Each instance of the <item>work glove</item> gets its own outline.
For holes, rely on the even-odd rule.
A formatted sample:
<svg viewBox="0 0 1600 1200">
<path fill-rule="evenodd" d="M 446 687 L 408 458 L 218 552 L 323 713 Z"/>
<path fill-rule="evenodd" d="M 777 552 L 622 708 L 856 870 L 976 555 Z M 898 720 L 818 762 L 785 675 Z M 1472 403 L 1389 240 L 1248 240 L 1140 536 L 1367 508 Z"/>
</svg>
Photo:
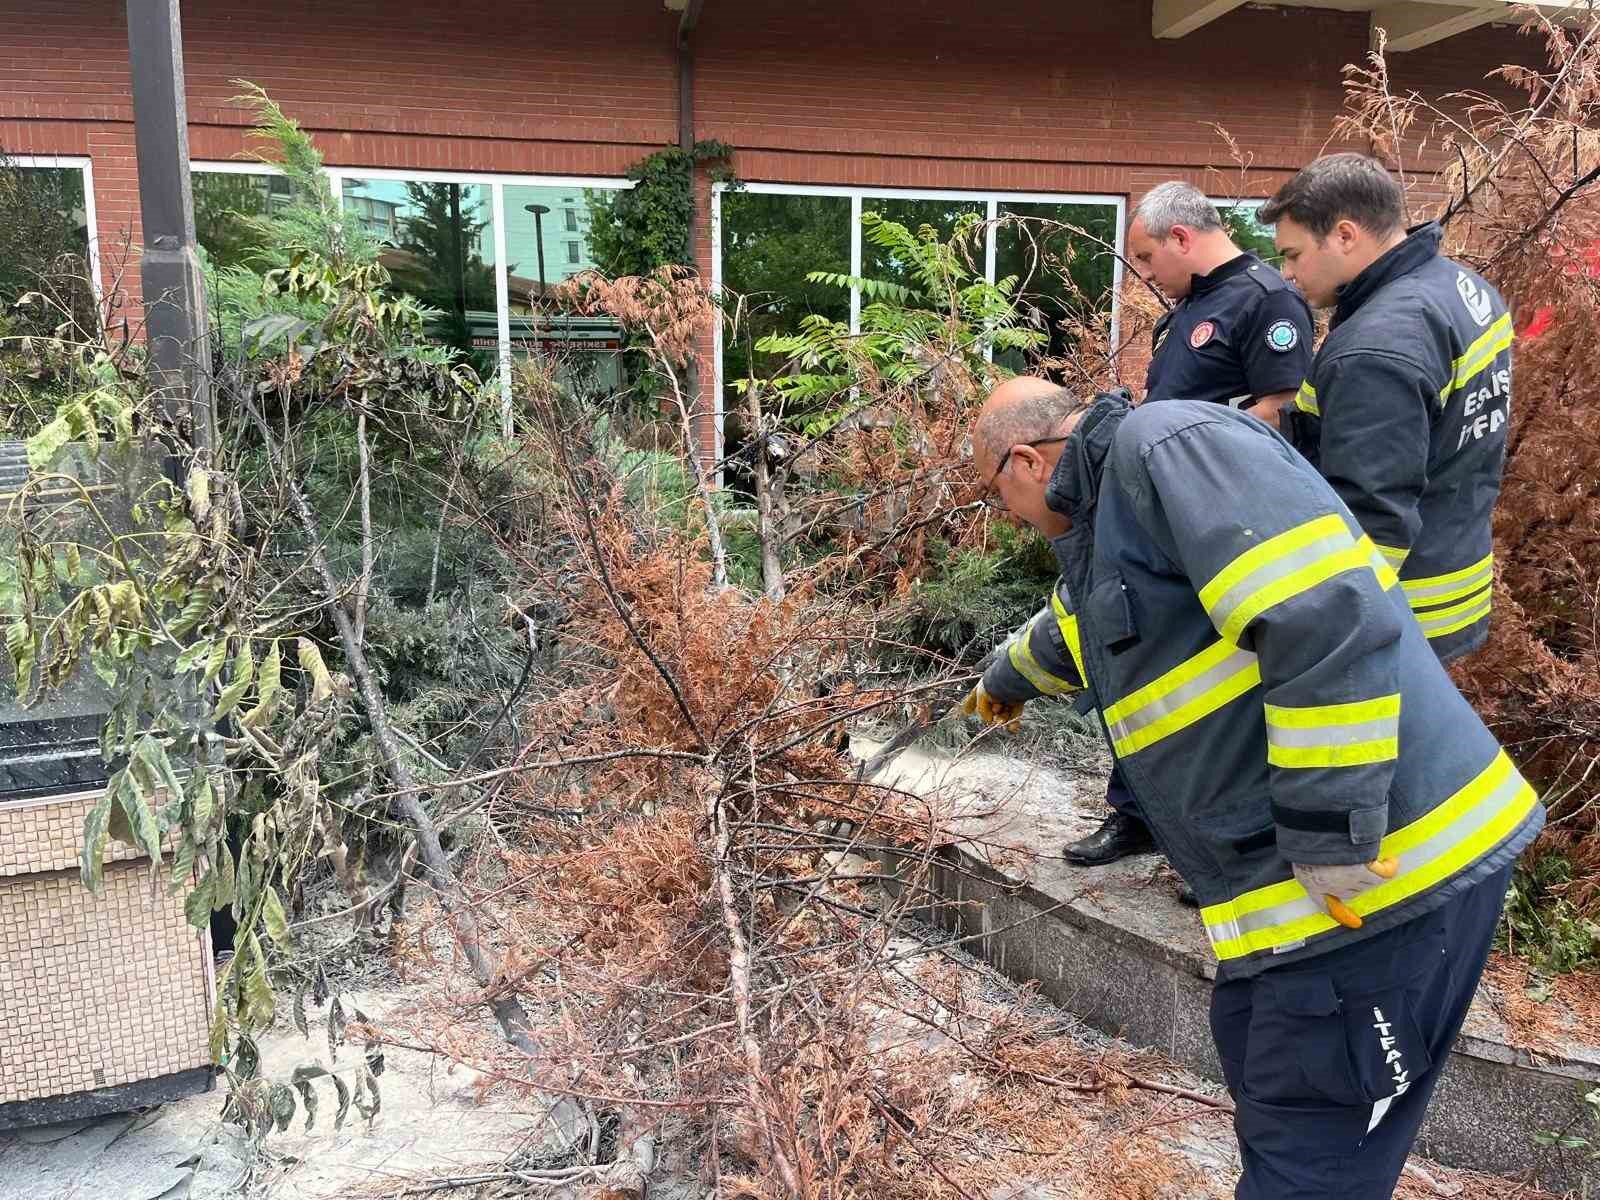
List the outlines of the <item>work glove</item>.
<svg viewBox="0 0 1600 1200">
<path fill-rule="evenodd" d="M 1332 917 L 1342 925 L 1351 929 L 1360 929 L 1363 923 L 1362 918 L 1349 908 L 1347 902 L 1396 874 L 1399 866 L 1397 858 L 1388 855 L 1365 864 L 1337 865 L 1324 865 L 1291 863 L 1293 874 L 1312 898 L 1321 902 Z"/>
<path fill-rule="evenodd" d="M 1020 729 L 1024 701 L 1007 702 L 996 700 L 979 681 L 961 704 L 962 712 L 969 716 L 976 715 L 984 725 L 1003 725 L 1013 733 Z"/>
</svg>

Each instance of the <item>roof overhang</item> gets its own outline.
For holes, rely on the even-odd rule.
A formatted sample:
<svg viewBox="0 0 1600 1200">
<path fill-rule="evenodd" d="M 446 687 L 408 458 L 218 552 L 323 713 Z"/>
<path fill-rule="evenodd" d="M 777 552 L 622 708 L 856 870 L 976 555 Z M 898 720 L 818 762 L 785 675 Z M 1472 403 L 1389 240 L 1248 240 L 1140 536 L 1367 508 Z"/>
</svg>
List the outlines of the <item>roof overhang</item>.
<svg viewBox="0 0 1600 1200">
<path fill-rule="evenodd" d="M 1517 24 L 1523 19 L 1517 9 L 1524 7 L 1523 0 L 1281 0 L 1272 7 L 1328 8 L 1369 13 L 1370 28 L 1386 30 L 1388 50 L 1402 52 L 1417 49 L 1491 22 Z M 1152 33 L 1157 38 L 1180 38 L 1242 6 L 1249 0 L 1153 0 Z M 1534 6 L 1552 16 L 1587 13 L 1587 0 L 1541 0 Z"/>
</svg>

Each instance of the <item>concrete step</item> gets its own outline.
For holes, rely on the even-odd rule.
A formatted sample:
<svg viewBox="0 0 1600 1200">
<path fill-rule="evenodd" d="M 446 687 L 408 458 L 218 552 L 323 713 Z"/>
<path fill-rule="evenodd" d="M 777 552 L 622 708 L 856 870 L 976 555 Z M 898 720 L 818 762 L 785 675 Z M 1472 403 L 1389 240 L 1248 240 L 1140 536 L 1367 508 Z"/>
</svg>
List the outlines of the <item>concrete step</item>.
<svg viewBox="0 0 1600 1200">
<path fill-rule="evenodd" d="M 1083 767 L 1033 760 L 1019 744 L 1019 755 L 907 751 L 876 780 L 935 800 L 964 840 L 942 847 L 928 887 L 941 901 L 916 915 L 973 939 L 966 946 L 1016 981 L 1037 981 L 1043 994 L 1106 1032 L 1154 1049 L 1210 1079 L 1221 1080 L 1207 1014 L 1216 965 L 1196 912 L 1177 904 L 1177 878 L 1157 855 L 1136 856 L 1104 868 L 1075 868 L 1059 859 L 1060 847 L 1092 830 L 1105 815 L 1103 762 L 1097 748 L 1087 748 Z M 1558 1157 L 1535 1141 L 1542 1132 L 1588 1128 L 1583 1094 L 1600 1084 L 1600 1048 L 1577 1037 L 1556 1036 L 1536 1052 L 1515 1043 L 1486 984 L 1481 990 L 1439 1084 L 1416 1150 L 1448 1165 L 1510 1175 L 1535 1169 L 1546 1188 L 1596 1190 L 1600 1164 L 1584 1160 L 1582 1151 Z M 865 758 L 876 746 L 859 741 L 855 751 Z"/>
</svg>

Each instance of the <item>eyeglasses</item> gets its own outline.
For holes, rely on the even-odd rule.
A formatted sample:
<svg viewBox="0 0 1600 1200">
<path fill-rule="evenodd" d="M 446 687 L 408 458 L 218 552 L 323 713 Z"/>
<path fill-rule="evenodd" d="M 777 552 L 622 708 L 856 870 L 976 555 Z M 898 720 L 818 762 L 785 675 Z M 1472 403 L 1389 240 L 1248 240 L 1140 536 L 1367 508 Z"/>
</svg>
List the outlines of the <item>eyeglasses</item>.
<svg viewBox="0 0 1600 1200">
<path fill-rule="evenodd" d="M 995 485 L 1008 464 L 1010 457 L 1017 446 L 1013 445 L 1005 451 L 987 483 L 984 503 L 991 508 L 1004 511 L 1004 505 L 999 499 Z M 1037 448 L 1066 441 L 1072 435 L 1067 434 L 1037 439 L 1019 444 L 1032 448 Z"/>
</svg>

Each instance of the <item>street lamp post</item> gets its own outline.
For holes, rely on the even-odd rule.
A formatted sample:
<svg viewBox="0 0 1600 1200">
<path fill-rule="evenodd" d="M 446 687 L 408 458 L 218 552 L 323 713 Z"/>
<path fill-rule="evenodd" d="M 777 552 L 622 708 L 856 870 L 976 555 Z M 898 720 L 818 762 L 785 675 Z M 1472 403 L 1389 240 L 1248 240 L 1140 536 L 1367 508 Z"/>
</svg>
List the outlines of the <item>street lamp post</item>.
<svg viewBox="0 0 1600 1200">
<path fill-rule="evenodd" d="M 542 216 L 549 213 L 551 209 L 547 206 L 540 204 L 528 204 L 523 207 L 534 216 L 535 225 L 540 300 L 543 301 L 546 291 L 545 263 L 542 234 Z"/>
</svg>

